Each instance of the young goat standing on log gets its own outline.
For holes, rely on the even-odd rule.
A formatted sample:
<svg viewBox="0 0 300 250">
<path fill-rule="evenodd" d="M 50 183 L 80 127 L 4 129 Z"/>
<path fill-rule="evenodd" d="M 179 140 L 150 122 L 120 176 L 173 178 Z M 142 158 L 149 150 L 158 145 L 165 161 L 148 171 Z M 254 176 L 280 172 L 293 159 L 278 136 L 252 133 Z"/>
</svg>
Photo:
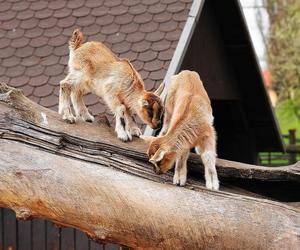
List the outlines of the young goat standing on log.
<svg viewBox="0 0 300 250">
<path fill-rule="evenodd" d="M 173 184 L 183 186 L 185 185 L 187 176 L 187 161 L 189 154 L 191 148 L 195 147 L 197 153 L 201 156 L 205 169 L 205 174 L 206 186 L 208 189 L 219 190 L 219 183 L 215 165 L 216 161 L 216 136 L 213 124 L 213 118 L 210 100 L 199 77 L 198 73 L 185 70 L 172 77 L 169 87 L 168 95 L 166 100 L 164 122 L 163 127 L 158 137 L 140 136 L 144 139 L 150 142 L 148 153 L 149 160 L 155 167 L 155 171 L 158 175 L 164 173 L 171 169 L 176 160 L 174 177 L 173 178 Z"/>
<path fill-rule="evenodd" d="M 84 103 L 82 98 L 84 94 L 91 92 L 103 98 L 106 104 L 114 114 L 116 119 L 116 124 L 115 128 L 118 138 L 124 141 L 131 140 L 134 135 L 139 136 L 141 133 L 132 116 L 135 112 L 141 119 L 144 122 L 154 129 L 158 127 L 163 110 L 162 104 L 159 96 L 163 88 L 162 84 L 155 93 L 149 92 L 145 90 L 143 82 L 140 76 L 127 59 L 120 59 L 114 54 L 102 43 L 93 41 L 82 44 L 83 37 L 83 33 L 78 29 L 74 31 L 69 43 L 70 52 L 68 65 L 69 72 L 66 78 L 60 82 L 59 112 L 67 122 L 72 123 L 76 120 L 72 113 L 71 106 L 71 101 L 77 118 L 81 118 L 85 121 L 91 122 L 95 119 L 88 111 Z"/>
</svg>

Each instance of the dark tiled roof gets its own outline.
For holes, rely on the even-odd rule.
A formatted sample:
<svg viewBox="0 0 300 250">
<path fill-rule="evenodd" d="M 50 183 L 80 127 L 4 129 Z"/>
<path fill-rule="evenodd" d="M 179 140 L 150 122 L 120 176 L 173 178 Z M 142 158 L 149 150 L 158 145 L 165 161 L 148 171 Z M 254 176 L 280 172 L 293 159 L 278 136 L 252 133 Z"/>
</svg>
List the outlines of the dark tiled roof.
<svg viewBox="0 0 300 250">
<path fill-rule="evenodd" d="M 58 102 L 59 82 L 65 77 L 67 70 L 68 52 L 68 40 L 75 28 L 81 28 L 87 40 L 102 41 L 120 57 L 130 59 L 145 81 L 146 88 L 151 90 L 155 88 L 163 79 L 175 49 L 189 12 L 192 0 L 109 0 L 39 1 L 10 0 L 0 3 L 0 21 L 1 25 L 0 34 L 0 80 L 13 86 L 22 88 L 26 96 L 42 105 L 56 110 Z M 94 114 L 107 111 L 103 104 L 99 103 L 98 98 L 92 95 L 87 95 L 84 100 Z"/>
</svg>

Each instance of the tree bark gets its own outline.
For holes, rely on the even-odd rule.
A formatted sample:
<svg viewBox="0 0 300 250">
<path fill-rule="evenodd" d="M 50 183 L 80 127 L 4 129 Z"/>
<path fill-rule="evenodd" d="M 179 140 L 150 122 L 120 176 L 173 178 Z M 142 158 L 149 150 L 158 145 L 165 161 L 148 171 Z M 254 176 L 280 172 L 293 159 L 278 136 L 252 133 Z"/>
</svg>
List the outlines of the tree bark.
<svg viewBox="0 0 300 250">
<path fill-rule="evenodd" d="M 89 124 L 81 122 L 74 124 L 67 124 L 54 112 L 46 109 L 30 101 L 18 91 L 1 84 L 0 91 L 0 206 L 13 209 L 19 219 L 28 219 L 34 217 L 49 219 L 60 225 L 75 227 L 85 232 L 95 240 L 115 242 L 139 249 L 297 249 L 300 244 L 300 210 L 280 203 L 224 192 L 215 192 L 207 190 L 197 181 L 189 181 L 185 189 L 171 185 L 171 173 L 160 176 L 154 174 L 145 154 L 146 146 L 143 142 L 137 139 L 129 143 L 119 142 L 111 128 L 104 124 Z M 218 160 L 218 171 L 221 176 L 260 179 L 272 178 L 299 182 L 299 165 L 272 169 L 222 160 Z M 202 169 L 201 162 L 197 156 L 193 155 L 188 163 L 194 168 Z"/>
<path fill-rule="evenodd" d="M 86 157 L 90 158 L 90 155 L 97 154 L 101 151 L 125 156 L 136 160 L 147 161 L 148 159 L 146 154 L 147 146 L 142 140 L 136 139 L 132 142 L 128 143 L 124 143 L 117 139 L 113 129 L 108 126 L 108 122 L 103 116 L 98 124 L 92 124 L 78 121 L 76 124 L 66 124 L 57 113 L 41 106 L 33 102 L 24 96 L 21 91 L 7 86 L 0 83 L 0 137 L 25 142 L 59 154 L 61 147 L 75 153 L 73 157 Z M 219 177 L 246 179 L 268 181 L 290 181 L 300 183 L 300 161 L 293 165 L 278 167 L 268 167 L 258 166 L 237 162 L 221 159 L 217 159 L 217 168 Z M 190 171 L 201 176 L 204 170 L 200 157 L 192 153 L 189 159 L 189 167 Z"/>
</svg>

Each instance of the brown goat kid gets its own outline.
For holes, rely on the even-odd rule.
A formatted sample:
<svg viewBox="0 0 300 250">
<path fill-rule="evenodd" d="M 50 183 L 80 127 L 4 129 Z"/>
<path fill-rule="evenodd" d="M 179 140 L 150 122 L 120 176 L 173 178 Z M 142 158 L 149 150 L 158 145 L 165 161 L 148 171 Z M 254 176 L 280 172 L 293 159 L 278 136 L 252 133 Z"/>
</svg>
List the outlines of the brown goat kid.
<svg viewBox="0 0 300 250">
<path fill-rule="evenodd" d="M 185 70 L 172 77 L 169 87 L 168 94 L 165 105 L 165 114 L 163 127 L 158 137 L 140 136 L 144 139 L 150 142 L 148 152 L 149 161 L 155 166 L 155 172 L 159 174 L 164 173 L 171 169 L 176 160 L 175 171 L 173 179 L 173 184 L 183 186 L 185 185 L 187 176 L 187 160 L 189 155 L 190 149 L 195 147 L 197 153 L 201 156 L 205 169 L 205 174 L 206 186 L 208 189 L 219 190 L 219 183 L 215 165 L 216 161 L 216 137 L 213 125 L 213 119 L 212 110 L 209 98 L 200 79 L 198 73 Z"/>
<path fill-rule="evenodd" d="M 69 72 L 65 79 L 60 82 L 59 112 L 66 121 L 70 123 L 74 123 L 76 119 L 72 113 L 71 106 L 72 102 L 76 117 L 88 122 L 92 122 L 94 118 L 88 111 L 84 103 L 82 98 L 84 94 L 91 92 L 101 97 L 116 117 L 116 124 L 115 128 L 118 138 L 124 141 L 131 140 L 133 135 L 139 136 L 141 133 L 133 118 L 135 112 L 141 119 L 145 123 L 154 129 L 158 127 L 163 110 L 162 104 L 159 96 L 164 86 L 160 86 L 155 93 L 149 92 L 145 90 L 143 81 L 138 73 L 127 59 L 120 59 L 103 44 L 99 42 L 87 42 L 81 45 L 83 38 L 83 34 L 80 30 L 75 30 L 69 42 L 70 55 L 68 64 Z"/>
</svg>

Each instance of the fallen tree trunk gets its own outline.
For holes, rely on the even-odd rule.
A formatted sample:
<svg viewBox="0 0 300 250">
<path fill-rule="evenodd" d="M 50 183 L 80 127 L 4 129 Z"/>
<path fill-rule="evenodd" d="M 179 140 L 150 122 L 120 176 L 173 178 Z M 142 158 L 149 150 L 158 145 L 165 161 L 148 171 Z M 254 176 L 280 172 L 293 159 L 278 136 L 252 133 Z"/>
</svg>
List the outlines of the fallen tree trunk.
<svg viewBox="0 0 300 250">
<path fill-rule="evenodd" d="M 167 185 L 135 176 L 115 170 L 123 162 L 135 166 L 129 159 L 113 157 L 107 159 L 103 157 L 101 164 L 94 164 L 76 160 L 44 152 L 27 145 L 1 139 L 0 144 L 1 155 L 0 174 L 0 205 L 14 209 L 19 219 L 27 219 L 31 217 L 40 217 L 49 219 L 58 224 L 75 227 L 87 233 L 95 239 L 121 243 L 131 247 L 143 249 L 279 249 L 297 249 L 300 243 L 300 234 L 299 230 L 300 220 L 299 211 L 279 203 L 256 199 L 220 192 L 213 192 L 203 189 L 197 192 L 183 188 Z"/>
<path fill-rule="evenodd" d="M 137 139 L 133 142 L 127 143 L 122 142 L 116 138 L 113 129 L 108 126 L 106 121 L 96 124 L 92 124 L 81 122 L 74 124 L 68 124 L 63 121 L 57 113 L 48 109 L 44 108 L 28 99 L 18 90 L 8 87 L 4 84 L 0 84 L 0 137 L 25 142 L 36 146 L 43 147 L 48 150 L 59 153 L 61 148 L 69 149 L 77 154 L 80 154 L 79 158 L 84 157 L 90 157 L 90 155 L 96 155 L 102 152 L 115 153 L 138 160 L 148 161 L 146 153 L 147 145 L 141 140 Z M 258 166 L 237 162 L 221 159 L 217 159 L 217 168 L 219 177 L 248 179 L 268 181 L 290 181 L 300 183 L 300 161 L 293 165 L 278 167 L 268 167 Z M 195 154 L 191 154 L 189 161 L 189 169 L 193 172 L 202 175 L 204 169 L 200 157 Z"/>
<path fill-rule="evenodd" d="M 82 123 L 71 125 L 65 123 L 53 112 L 39 106 L 30 101 L 19 92 L 2 85 L 0 89 L 0 148 L 1 155 L 0 164 L 0 205 L 14 210 L 20 220 L 35 217 L 50 219 L 58 224 L 79 228 L 96 240 L 116 242 L 135 248 L 147 249 L 296 249 L 300 244 L 300 211 L 280 203 L 223 192 L 214 192 L 207 190 L 196 182 L 190 182 L 186 189 L 164 184 L 172 179 L 169 174 L 158 176 L 154 175 L 144 153 L 146 148 L 142 141 L 137 140 L 130 143 L 124 143 L 117 140 L 112 130 L 105 125 L 97 125 Z M 248 178 L 250 170 L 267 171 L 260 167 L 248 165 L 244 168 L 234 168 L 240 163 L 234 163 L 228 168 L 238 169 L 239 177 Z M 298 181 L 298 164 L 286 170 L 281 169 L 281 176 L 287 180 Z M 189 162 L 197 167 L 201 163 L 196 157 Z M 223 165 L 218 164 L 218 170 L 223 169 L 225 174 L 227 166 L 220 160 Z M 249 171 L 245 176 L 244 171 Z"/>
</svg>

